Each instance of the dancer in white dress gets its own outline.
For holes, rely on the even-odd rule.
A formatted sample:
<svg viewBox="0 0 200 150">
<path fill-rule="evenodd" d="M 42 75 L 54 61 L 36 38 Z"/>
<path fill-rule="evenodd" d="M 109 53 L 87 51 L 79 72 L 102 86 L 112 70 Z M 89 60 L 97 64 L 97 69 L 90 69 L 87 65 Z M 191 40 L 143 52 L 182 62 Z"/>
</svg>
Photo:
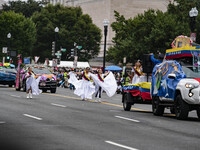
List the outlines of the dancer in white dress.
<svg viewBox="0 0 200 150">
<path fill-rule="evenodd" d="M 30 99 L 34 98 L 32 97 L 32 93 L 34 95 L 38 95 L 43 92 L 40 90 L 38 85 L 40 80 L 41 76 L 37 78 L 37 81 L 35 78 L 35 73 L 33 72 L 31 66 L 30 68 L 29 66 L 28 71 L 26 74 L 26 87 L 27 99 L 31 98 Z"/>
<path fill-rule="evenodd" d="M 75 87 L 75 89 L 74 94 L 78 95 L 79 97 L 80 95 L 83 101 L 86 99 L 92 99 L 92 95 L 94 94 L 95 90 L 95 86 L 93 84 L 91 76 L 90 69 L 91 68 L 87 67 L 86 70 L 80 73 L 80 72 L 75 73 L 78 74 L 82 74 L 82 80 L 77 80 L 77 78 L 76 78 L 74 73 L 70 72 L 70 78 L 68 82 L 74 85 Z"/>
<path fill-rule="evenodd" d="M 99 86 L 99 84 L 95 82 L 95 99 L 96 97 L 95 101 L 100 103 L 101 101 L 101 97 L 103 90 L 101 86 Z M 110 72 L 108 72 L 104 74 L 102 74 L 102 69 L 98 69 L 100 70 L 97 70 L 97 74 L 95 75 L 97 76 L 99 81 L 103 83 L 104 81 L 104 77 L 108 75 Z M 97 99 L 98 97 L 98 101 Z"/>
<path fill-rule="evenodd" d="M 116 92 L 117 88 L 117 84 L 114 76 L 112 72 L 109 72 L 105 74 L 104 75 L 105 78 L 103 78 L 102 71 L 100 70 L 97 75 L 91 74 L 91 78 L 92 77 L 94 82 L 95 82 L 96 91 L 96 95 L 95 96 L 99 97 L 103 90 L 104 91 L 105 91 L 108 97 L 112 97 Z M 101 100 L 100 98 L 99 102 Z"/>
</svg>

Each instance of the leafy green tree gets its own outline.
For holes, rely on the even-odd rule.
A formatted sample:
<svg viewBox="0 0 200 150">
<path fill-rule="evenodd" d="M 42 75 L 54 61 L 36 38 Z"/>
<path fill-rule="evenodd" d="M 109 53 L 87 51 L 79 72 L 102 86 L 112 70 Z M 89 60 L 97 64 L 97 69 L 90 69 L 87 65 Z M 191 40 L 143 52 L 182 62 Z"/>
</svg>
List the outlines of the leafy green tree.
<svg viewBox="0 0 200 150">
<path fill-rule="evenodd" d="M 34 12 L 40 12 L 43 7 L 44 6 L 47 4 L 41 1 L 27 0 L 29 1 L 22 1 L 18 0 L 20 1 L 9 1 L 7 2 L 9 3 L 5 4 L 2 5 L 3 9 L 0 11 L 13 11 L 17 13 L 21 13 L 26 17 L 30 17 L 32 16 Z"/>
<path fill-rule="evenodd" d="M 52 42 L 55 41 L 55 34 L 54 30 L 57 26 L 59 29 L 56 47 L 58 51 L 61 47 L 67 49 L 67 52 L 63 52 L 62 60 L 73 60 L 70 55 L 71 54 L 70 50 L 74 48 L 74 42 L 83 47 L 78 52 L 79 60 L 86 61 L 98 55 L 100 49 L 101 31 L 97 26 L 92 23 L 92 19 L 87 15 L 83 14 L 80 7 L 66 7 L 59 5 L 54 6 L 49 4 L 47 7 L 43 8 L 41 12 L 37 12 L 31 17 L 36 24 L 37 30 L 37 41 L 35 45 L 34 52 L 35 55 L 41 55 L 41 62 L 46 58 L 51 58 Z"/>
<path fill-rule="evenodd" d="M 164 13 L 160 11 L 156 11 L 152 9 L 144 12 L 144 14 L 140 14 L 133 18 L 125 19 L 124 16 L 115 11 L 115 15 L 116 21 L 112 23 L 111 27 L 116 34 L 113 40 L 114 46 L 109 49 L 107 55 L 107 59 L 112 60 L 116 63 L 122 62 L 123 57 L 127 57 L 128 62 L 132 62 L 137 59 L 141 59 L 143 54 L 148 53 L 159 51 L 165 53 L 166 49 L 171 48 L 171 44 L 174 39 L 179 35 L 183 35 L 190 36 L 190 23 L 189 12 L 192 8 L 196 6 L 198 10 L 200 4 L 200 0 L 175 0 L 175 2 L 168 5 L 168 10 Z M 200 14 L 197 18 L 197 24 L 196 29 L 197 37 L 197 41 L 200 41 L 200 26 L 198 25 L 200 22 Z"/>
<path fill-rule="evenodd" d="M 0 48 L 9 46 L 8 45 L 7 33 L 11 33 L 11 37 L 10 42 L 11 46 L 11 50 L 16 50 L 18 53 L 23 55 L 24 56 L 30 56 L 32 52 L 33 46 L 36 40 L 36 28 L 34 23 L 31 19 L 27 18 L 21 14 L 18 14 L 12 11 L 7 11 L 9 12 L 2 12 L 0 15 Z M 0 53 L 0 57 L 1 56 L 4 54 Z"/>
</svg>

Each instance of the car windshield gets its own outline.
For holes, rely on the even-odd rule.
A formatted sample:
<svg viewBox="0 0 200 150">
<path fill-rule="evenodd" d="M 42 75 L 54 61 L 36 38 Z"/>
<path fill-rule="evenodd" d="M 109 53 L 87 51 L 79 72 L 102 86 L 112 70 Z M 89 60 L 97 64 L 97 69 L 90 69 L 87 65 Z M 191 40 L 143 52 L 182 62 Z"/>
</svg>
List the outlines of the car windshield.
<svg viewBox="0 0 200 150">
<path fill-rule="evenodd" d="M 200 72 L 194 72 L 194 71 L 189 68 L 191 67 L 188 67 L 182 66 L 183 71 L 186 75 L 187 78 L 200 78 Z"/>
<path fill-rule="evenodd" d="M 37 74 L 53 74 L 47 69 L 33 69 L 33 72 Z"/>
</svg>

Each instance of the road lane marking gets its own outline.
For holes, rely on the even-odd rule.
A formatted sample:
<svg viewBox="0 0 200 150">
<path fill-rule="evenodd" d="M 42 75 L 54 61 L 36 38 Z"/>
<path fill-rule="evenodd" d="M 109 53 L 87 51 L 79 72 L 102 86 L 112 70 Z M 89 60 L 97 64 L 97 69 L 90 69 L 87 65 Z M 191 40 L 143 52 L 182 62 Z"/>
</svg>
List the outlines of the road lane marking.
<svg viewBox="0 0 200 150">
<path fill-rule="evenodd" d="M 141 122 L 138 120 L 132 119 L 120 116 L 116 116 L 114 117 L 118 118 L 130 121 L 137 122 Z"/>
<path fill-rule="evenodd" d="M 9 96 L 20 98 L 22 96 L 15 95 L 11 95 Z"/>
<path fill-rule="evenodd" d="M 67 96 L 56 94 L 42 93 L 43 94 L 54 96 L 66 98 L 69 98 L 78 100 L 82 100 L 83 99 L 79 98 Z M 111 103 L 107 102 L 101 102 L 101 104 L 103 104 L 117 107 L 123 108 L 123 106 L 121 105 Z M 131 108 L 131 110 L 134 110 L 144 112 L 153 112 L 151 111 L 146 110 L 135 108 Z M 88 100 L 86 101 L 95 102 L 94 100 L 93 100 Z"/>
<path fill-rule="evenodd" d="M 42 120 L 43 119 L 32 115 L 27 114 L 23 114 L 24 116 L 38 120 Z"/>
<path fill-rule="evenodd" d="M 120 144 L 110 141 L 105 141 L 106 143 L 116 146 L 126 149 L 131 150 L 140 150 L 135 148 L 134 148 Z"/>
<path fill-rule="evenodd" d="M 51 105 L 52 105 L 65 108 L 67 106 L 58 104 L 54 103 L 51 103 Z"/>
<path fill-rule="evenodd" d="M 0 120 L 0 124 L 5 124 L 7 122 L 1 121 Z"/>
</svg>

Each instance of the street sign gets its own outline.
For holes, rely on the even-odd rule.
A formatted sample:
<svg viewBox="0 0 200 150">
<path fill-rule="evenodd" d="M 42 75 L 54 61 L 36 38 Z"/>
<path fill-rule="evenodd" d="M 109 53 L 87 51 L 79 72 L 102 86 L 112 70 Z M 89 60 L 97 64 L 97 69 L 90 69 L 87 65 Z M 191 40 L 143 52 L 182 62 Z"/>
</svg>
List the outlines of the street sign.
<svg viewBox="0 0 200 150">
<path fill-rule="evenodd" d="M 78 57 L 79 56 L 74 56 L 73 68 L 76 68 L 77 67 Z"/>
<path fill-rule="evenodd" d="M 83 46 L 78 46 L 78 49 L 81 49 L 82 47 Z"/>
<path fill-rule="evenodd" d="M 17 51 L 10 51 L 10 56 L 12 57 L 16 57 L 17 55 Z"/>
<path fill-rule="evenodd" d="M 66 52 L 66 49 L 62 48 L 61 50 L 62 52 Z"/>
<path fill-rule="evenodd" d="M 57 66 L 57 59 L 53 59 L 52 62 L 52 66 L 55 67 Z"/>
<path fill-rule="evenodd" d="M 29 57 L 25 57 L 24 60 L 24 64 L 30 64 L 30 58 Z"/>
<path fill-rule="evenodd" d="M 191 33 L 190 35 L 190 39 L 195 42 L 196 40 L 196 33 Z"/>
<path fill-rule="evenodd" d="M 7 53 L 7 49 L 9 49 L 7 47 L 3 47 L 2 49 L 2 53 Z"/>
<path fill-rule="evenodd" d="M 55 53 L 56 56 L 61 56 L 63 54 L 61 53 Z"/>
</svg>

